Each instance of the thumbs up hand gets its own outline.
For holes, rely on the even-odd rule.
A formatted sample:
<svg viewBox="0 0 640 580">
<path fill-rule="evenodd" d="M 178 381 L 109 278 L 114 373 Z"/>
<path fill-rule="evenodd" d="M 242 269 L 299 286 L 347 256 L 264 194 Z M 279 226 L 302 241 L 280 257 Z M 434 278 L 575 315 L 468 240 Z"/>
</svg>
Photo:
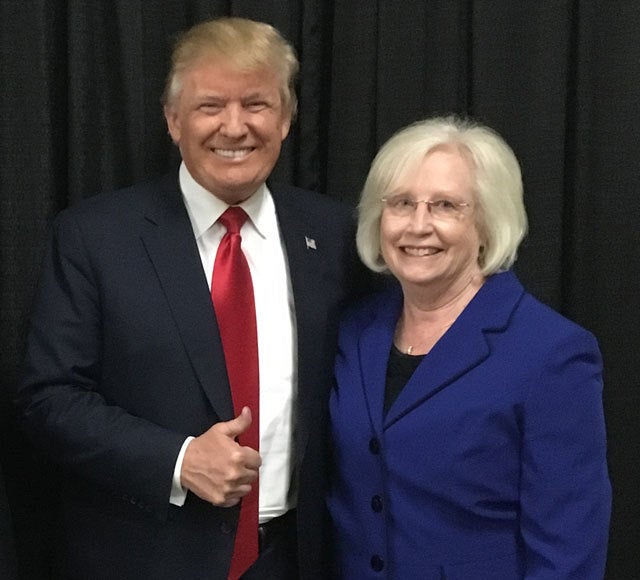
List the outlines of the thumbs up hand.
<svg viewBox="0 0 640 580">
<path fill-rule="evenodd" d="M 183 460 L 181 474 L 181 485 L 205 500 L 219 507 L 230 507 L 237 504 L 251 489 L 252 483 L 257 481 L 261 458 L 257 450 L 239 444 L 235 439 L 247 430 L 252 422 L 251 410 L 245 406 L 239 415 L 230 421 L 216 423 L 211 428 L 188 444 Z"/>
</svg>

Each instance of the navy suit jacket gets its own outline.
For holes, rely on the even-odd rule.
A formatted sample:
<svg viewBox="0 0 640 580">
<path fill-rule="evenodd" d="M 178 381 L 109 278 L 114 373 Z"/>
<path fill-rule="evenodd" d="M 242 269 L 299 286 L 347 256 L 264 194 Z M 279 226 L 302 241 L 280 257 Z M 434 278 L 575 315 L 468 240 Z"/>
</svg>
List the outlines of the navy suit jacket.
<svg viewBox="0 0 640 580">
<path fill-rule="evenodd" d="M 186 436 L 200 434 L 217 422 L 233 419 L 233 407 L 215 315 L 194 236 L 175 173 L 159 181 L 93 197 L 61 213 L 54 223 L 52 243 L 45 263 L 28 340 L 25 378 L 19 395 L 24 427 L 36 443 L 65 468 L 60 553 L 62 578 L 172 579 L 227 578 L 239 508 L 217 508 L 189 493 L 183 508 L 168 504 L 176 456 Z M 336 344 L 338 310 L 356 289 L 359 267 L 355 253 L 352 213 L 336 201 L 300 189 L 271 187 L 289 266 L 297 319 L 298 392 L 295 422 L 294 461 L 299 487 L 298 512 L 302 578 L 323 578 L 327 520 L 324 510 L 326 409 Z"/>
<path fill-rule="evenodd" d="M 343 578 L 384 578 L 432 580 L 601 579 L 604 573 L 611 495 L 606 462 L 605 429 L 602 404 L 601 358 L 594 336 L 540 303 L 526 293 L 512 272 L 491 276 L 449 330 L 427 354 L 385 416 L 383 412 L 386 368 L 403 297 L 397 286 L 351 310 L 340 328 L 335 390 L 331 396 L 331 414 L 336 470 L 328 502 L 335 526 L 338 563 Z"/>
</svg>

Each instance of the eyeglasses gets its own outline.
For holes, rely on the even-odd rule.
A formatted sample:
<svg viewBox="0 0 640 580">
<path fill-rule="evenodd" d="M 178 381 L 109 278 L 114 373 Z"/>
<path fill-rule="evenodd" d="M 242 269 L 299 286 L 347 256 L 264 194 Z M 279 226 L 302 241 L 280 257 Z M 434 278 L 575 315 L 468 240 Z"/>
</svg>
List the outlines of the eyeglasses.
<svg viewBox="0 0 640 580">
<path fill-rule="evenodd" d="M 444 221 L 455 221 L 468 213 L 471 207 L 471 203 L 461 202 L 456 202 L 447 199 L 425 200 L 416 200 L 403 194 L 393 196 L 380 198 L 380 201 L 384 203 L 389 212 L 393 217 L 406 218 L 413 216 L 417 208 L 419 203 L 424 203 L 433 218 Z"/>
</svg>

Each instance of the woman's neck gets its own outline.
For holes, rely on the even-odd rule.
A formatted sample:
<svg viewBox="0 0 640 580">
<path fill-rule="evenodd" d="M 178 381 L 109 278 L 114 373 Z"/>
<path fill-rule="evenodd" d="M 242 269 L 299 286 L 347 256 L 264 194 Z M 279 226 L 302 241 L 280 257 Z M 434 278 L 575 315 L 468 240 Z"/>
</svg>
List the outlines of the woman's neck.
<svg viewBox="0 0 640 580">
<path fill-rule="evenodd" d="M 438 293 L 430 289 L 404 289 L 404 306 L 396 330 L 395 344 L 398 349 L 409 354 L 426 354 L 445 333 L 458 317 L 479 290 L 484 282 L 484 276 L 474 276 L 455 288 L 451 287 L 444 293 Z"/>
</svg>

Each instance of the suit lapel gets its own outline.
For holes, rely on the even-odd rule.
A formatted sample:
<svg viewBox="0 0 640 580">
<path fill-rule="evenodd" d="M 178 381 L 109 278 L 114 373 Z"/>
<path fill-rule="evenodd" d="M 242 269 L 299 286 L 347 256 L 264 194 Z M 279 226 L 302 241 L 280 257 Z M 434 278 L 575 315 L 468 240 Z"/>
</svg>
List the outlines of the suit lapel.
<svg viewBox="0 0 640 580">
<path fill-rule="evenodd" d="M 329 246 L 326 241 L 333 231 L 329 224 L 320 224 L 317 216 L 313 214 L 295 189 L 281 188 L 270 186 L 275 205 L 279 227 L 286 251 L 295 308 L 297 343 L 297 363 L 298 379 L 296 435 L 296 452 L 300 462 L 306 448 L 310 429 L 317 425 L 324 400 L 317 389 L 319 378 L 322 374 L 323 354 L 318 351 L 318 345 L 323 343 L 323 335 L 329 322 L 326 318 L 327 289 L 323 286 L 320 274 L 325 268 L 326 260 L 331 259 L 325 251 Z"/>
<path fill-rule="evenodd" d="M 226 373 L 220 373 L 220 368 L 225 369 L 224 357 L 211 300 L 190 221 L 182 200 L 177 179 L 164 180 L 161 187 L 152 193 L 153 199 L 145 214 L 147 224 L 142 239 L 166 297 L 183 343 L 198 379 L 215 412 L 221 420 L 233 419 L 233 406 Z M 223 377 L 226 382 L 221 384 Z"/>
</svg>

